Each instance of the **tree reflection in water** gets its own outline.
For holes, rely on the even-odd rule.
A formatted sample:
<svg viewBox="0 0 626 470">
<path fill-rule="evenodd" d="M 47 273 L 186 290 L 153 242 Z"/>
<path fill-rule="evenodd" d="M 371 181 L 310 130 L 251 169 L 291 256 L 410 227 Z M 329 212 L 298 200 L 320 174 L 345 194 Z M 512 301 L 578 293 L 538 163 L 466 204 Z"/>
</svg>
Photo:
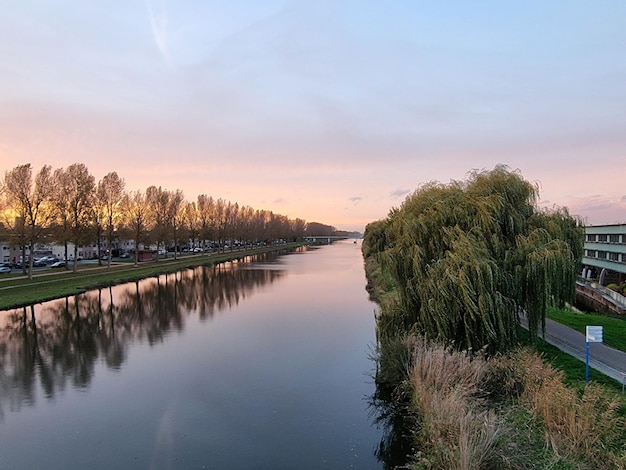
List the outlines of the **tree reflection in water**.
<svg viewBox="0 0 626 470">
<path fill-rule="evenodd" d="M 379 384 L 374 394 L 369 400 L 370 412 L 374 422 L 383 432 L 380 442 L 374 453 L 383 466 L 384 470 L 390 470 L 398 468 L 407 468 L 410 463 L 410 457 L 415 454 L 412 437 L 406 434 L 408 429 L 414 429 L 415 419 L 406 404 L 409 397 L 394 397 L 392 389 Z"/>
<path fill-rule="evenodd" d="M 101 359 L 110 369 L 119 369 L 125 363 L 128 347 L 135 342 L 146 342 L 151 345 L 159 344 L 171 331 L 183 331 L 186 317 L 196 314 L 203 321 L 210 319 L 218 312 L 228 310 L 263 286 L 282 277 L 285 272 L 274 269 L 240 269 L 247 261 L 264 261 L 276 257 L 276 254 L 266 254 L 212 266 L 203 266 L 119 286 L 105 288 L 66 298 L 1 313 L 0 324 L 0 419 L 6 407 L 13 411 L 35 404 L 39 388 L 46 399 L 53 400 L 56 394 L 70 385 L 77 388 L 88 388 L 92 380 L 96 363 Z"/>
</svg>

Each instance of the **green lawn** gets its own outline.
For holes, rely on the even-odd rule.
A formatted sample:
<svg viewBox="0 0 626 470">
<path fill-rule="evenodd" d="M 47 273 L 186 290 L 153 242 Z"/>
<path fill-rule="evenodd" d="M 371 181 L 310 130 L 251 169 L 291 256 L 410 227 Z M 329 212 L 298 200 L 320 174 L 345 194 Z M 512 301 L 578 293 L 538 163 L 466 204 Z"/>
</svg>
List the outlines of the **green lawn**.
<svg viewBox="0 0 626 470">
<path fill-rule="evenodd" d="M 626 351 L 626 316 L 621 316 L 596 313 L 579 313 L 569 310 L 550 308 L 548 311 L 548 317 L 553 320 L 570 327 L 584 334 L 586 326 L 603 326 L 603 343 L 618 350 Z"/>
<path fill-rule="evenodd" d="M 44 301 L 76 294 L 97 288 L 129 282 L 187 268 L 194 268 L 201 265 L 210 265 L 251 255 L 274 251 L 280 251 L 295 248 L 301 244 L 292 243 L 275 246 L 206 255 L 188 255 L 175 260 L 171 258 L 162 259 L 158 262 L 153 261 L 140 263 L 136 267 L 132 262 L 116 263 L 109 268 L 105 265 L 101 267 L 95 264 L 85 264 L 80 266 L 77 273 L 63 269 L 38 271 L 32 281 L 21 274 L 4 275 L 0 280 L 0 310 L 5 310 Z"/>
</svg>

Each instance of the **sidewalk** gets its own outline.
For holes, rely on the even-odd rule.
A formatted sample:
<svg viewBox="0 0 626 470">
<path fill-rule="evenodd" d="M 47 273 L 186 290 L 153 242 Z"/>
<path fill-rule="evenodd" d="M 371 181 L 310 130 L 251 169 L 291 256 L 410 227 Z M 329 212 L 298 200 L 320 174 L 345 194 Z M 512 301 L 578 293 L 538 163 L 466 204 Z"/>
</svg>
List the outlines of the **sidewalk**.
<svg viewBox="0 0 626 470">
<path fill-rule="evenodd" d="M 610 347 L 602 343 L 590 343 L 589 366 L 610 377 L 624 384 L 626 371 L 626 352 L 621 351 Z M 545 341 L 557 347 L 563 351 L 586 363 L 586 339 L 584 334 L 550 319 L 546 318 Z M 525 317 L 520 316 L 520 323 L 527 329 L 527 322 Z M 541 337 L 541 328 L 539 334 Z"/>
</svg>

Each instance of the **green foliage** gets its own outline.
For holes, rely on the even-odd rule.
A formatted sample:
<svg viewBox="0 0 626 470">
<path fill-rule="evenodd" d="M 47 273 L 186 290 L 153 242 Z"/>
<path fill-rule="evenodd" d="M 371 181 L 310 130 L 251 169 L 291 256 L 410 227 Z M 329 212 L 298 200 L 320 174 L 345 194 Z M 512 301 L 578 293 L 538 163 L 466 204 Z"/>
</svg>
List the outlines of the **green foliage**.
<svg viewBox="0 0 626 470">
<path fill-rule="evenodd" d="M 387 229 L 387 225 L 386 221 L 382 220 L 380 221 L 373 222 L 367 225 L 364 237 L 364 243 L 362 244 L 364 256 L 368 258 L 380 252 L 384 251 L 385 245 L 385 233 Z"/>
<path fill-rule="evenodd" d="M 378 258 L 384 271 L 394 280 L 400 306 L 392 315 L 399 316 L 394 321 L 384 320 L 396 330 L 420 332 L 433 339 L 454 344 L 461 349 L 480 350 L 486 345 L 490 351 L 505 350 L 514 345 L 517 339 L 518 312 L 525 311 L 528 315 L 531 335 L 536 336 L 540 326 L 544 325 L 547 306 L 552 303 L 561 306 L 573 298 L 576 276 L 583 250 L 583 226 L 565 210 L 539 211 L 536 206 L 537 188 L 504 166 L 497 166 L 493 171 L 473 171 L 465 182 L 453 181 L 449 184 L 429 183 L 421 187 L 408 197 L 399 209 L 393 209 L 385 220 L 368 225 L 365 232 L 364 256 Z"/>
</svg>

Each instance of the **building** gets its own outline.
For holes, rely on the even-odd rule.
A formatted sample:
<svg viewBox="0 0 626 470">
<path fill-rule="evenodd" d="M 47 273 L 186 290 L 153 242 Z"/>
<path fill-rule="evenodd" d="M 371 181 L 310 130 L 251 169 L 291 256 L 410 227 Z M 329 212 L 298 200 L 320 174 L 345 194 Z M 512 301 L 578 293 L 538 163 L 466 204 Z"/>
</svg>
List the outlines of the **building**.
<svg viewBox="0 0 626 470">
<path fill-rule="evenodd" d="M 626 282 L 626 224 L 605 225 L 589 226 L 585 228 L 584 252 L 582 261 L 583 267 L 581 277 L 576 286 L 576 299 L 578 303 L 595 311 L 622 314 L 626 314 L 626 298 L 623 289 L 619 292 L 605 287 L 610 284 L 616 284 L 622 287 Z"/>
<path fill-rule="evenodd" d="M 606 285 L 610 283 L 615 283 L 620 284 L 626 281 L 626 224 L 616 224 L 612 225 L 605 225 L 589 226 L 585 227 L 585 234 L 584 253 L 582 261 L 583 267 L 583 277 L 587 279 L 595 279 L 602 285 Z"/>
</svg>

